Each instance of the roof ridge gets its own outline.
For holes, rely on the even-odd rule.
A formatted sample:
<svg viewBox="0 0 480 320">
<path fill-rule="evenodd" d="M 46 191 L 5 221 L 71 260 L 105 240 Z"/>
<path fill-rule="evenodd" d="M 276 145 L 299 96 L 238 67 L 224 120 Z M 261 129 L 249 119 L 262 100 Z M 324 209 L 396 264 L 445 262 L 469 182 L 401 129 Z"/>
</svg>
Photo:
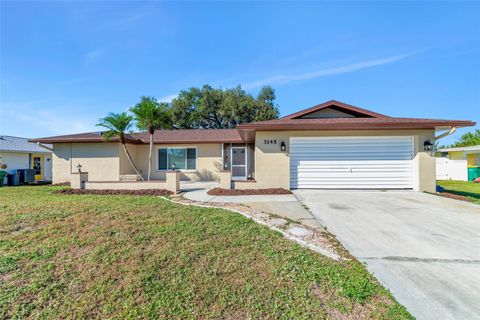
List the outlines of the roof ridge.
<svg viewBox="0 0 480 320">
<path fill-rule="evenodd" d="M 292 119 L 300 117 L 320 110 L 334 106 L 339 107 L 346 110 L 366 115 L 370 117 L 377 118 L 390 118 L 392 117 L 382 114 L 366 109 L 355 106 L 336 100 L 330 100 L 320 104 L 307 108 L 285 116 L 278 119 Z"/>
</svg>

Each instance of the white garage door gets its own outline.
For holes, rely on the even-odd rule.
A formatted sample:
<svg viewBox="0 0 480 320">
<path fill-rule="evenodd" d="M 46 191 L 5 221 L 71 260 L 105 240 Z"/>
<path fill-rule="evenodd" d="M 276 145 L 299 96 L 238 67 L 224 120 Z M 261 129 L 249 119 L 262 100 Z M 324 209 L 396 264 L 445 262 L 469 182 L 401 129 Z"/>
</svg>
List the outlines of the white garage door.
<svg viewBox="0 0 480 320">
<path fill-rule="evenodd" d="M 400 189 L 413 188 L 413 136 L 383 136 L 381 137 L 291 137 L 290 142 L 290 180 L 291 188 L 356 189 Z"/>
</svg>

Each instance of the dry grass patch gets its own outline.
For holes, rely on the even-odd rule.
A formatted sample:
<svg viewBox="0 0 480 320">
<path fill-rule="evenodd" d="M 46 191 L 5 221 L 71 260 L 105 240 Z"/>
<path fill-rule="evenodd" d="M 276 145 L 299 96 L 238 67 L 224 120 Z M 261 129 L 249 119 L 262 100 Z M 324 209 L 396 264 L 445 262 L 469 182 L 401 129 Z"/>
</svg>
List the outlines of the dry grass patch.
<svg viewBox="0 0 480 320">
<path fill-rule="evenodd" d="M 208 191 L 207 194 L 211 195 L 222 196 L 230 196 L 253 195 L 274 195 L 291 194 L 291 191 L 281 188 L 277 188 L 255 189 L 229 189 L 215 188 Z"/>
<path fill-rule="evenodd" d="M 197 208 L 177 205 L 154 196 L 106 196 L 88 195 L 80 196 L 51 193 L 61 187 L 32 187 L 2 188 L 0 195 L 0 318 L 54 319 L 61 318 L 79 319 L 94 318 L 136 319 L 140 318 L 189 319 L 243 319 L 247 318 L 290 319 L 332 318 L 340 315 L 346 318 L 397 319 L 412 318 L 405 309 L 392 299 L 390 294 L 373 279 L 363 266 L 354 260 L 337 262 L 310 251 L 283 238 L 279 234 L 240 215 L 220 209 Z"/>
</svg>

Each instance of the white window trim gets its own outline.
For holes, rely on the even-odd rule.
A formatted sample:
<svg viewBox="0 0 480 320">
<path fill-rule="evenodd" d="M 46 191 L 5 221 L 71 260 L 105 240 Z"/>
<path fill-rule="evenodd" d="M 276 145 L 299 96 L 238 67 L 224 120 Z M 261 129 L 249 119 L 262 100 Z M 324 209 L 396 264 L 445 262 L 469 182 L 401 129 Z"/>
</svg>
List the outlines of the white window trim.
<svg viewBox="0 0 480 320">
<path fill-rule="evenodd" d="M 187 172 L 193 173 L 198 171 L 198 148 L 195 146 L 182 146 L 172 147 L 166 146 L 162 146 L 160 147 L 156 147 L 156 153 L 155 157 L 156 161 L 156 165 L 155 166 L 156 172 L 166 172 L 171 171 L 170 167 L 165 170 L 161 169 L 159 169 L 159 150 L 162 149 L 195 149 L 196 154 L 195 161 L 195 168 L 197 169 L 175 169 L 181 172 Z M 187 161 L 187 159 L 184 160 Z"/>
</svg>

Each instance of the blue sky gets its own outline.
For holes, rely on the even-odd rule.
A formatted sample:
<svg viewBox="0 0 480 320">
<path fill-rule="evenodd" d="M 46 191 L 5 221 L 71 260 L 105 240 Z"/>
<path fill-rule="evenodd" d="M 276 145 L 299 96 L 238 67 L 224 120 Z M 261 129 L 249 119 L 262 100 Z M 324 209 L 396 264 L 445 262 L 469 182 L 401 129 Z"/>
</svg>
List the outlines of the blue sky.
<svg viewBox="0 0 480 320">
<path fill-rule="evenodd" d="M 214 86 L 231 87 L 240 84 L 254 95 L 263 84 L 271 84 L 275 89 L 280 110 L 283 115 L 332 99 L 338 100 L 393 116 L 480 120 L 480 2 L 366 2 L 362 3 L 336 2 L 204 2 L 9 2 L 1 1 L 1 95 L 0 134 L 34 137 L 99 130 L 95 125 L 99 118 L 112 111 L 119 112 L 136 103 L 141 95 L 149 95 L 164 100 L 172 99 L 179 90 L 208 83 Z M 458 130 L 456 137 L 467 130 Z"/>
</svg>

